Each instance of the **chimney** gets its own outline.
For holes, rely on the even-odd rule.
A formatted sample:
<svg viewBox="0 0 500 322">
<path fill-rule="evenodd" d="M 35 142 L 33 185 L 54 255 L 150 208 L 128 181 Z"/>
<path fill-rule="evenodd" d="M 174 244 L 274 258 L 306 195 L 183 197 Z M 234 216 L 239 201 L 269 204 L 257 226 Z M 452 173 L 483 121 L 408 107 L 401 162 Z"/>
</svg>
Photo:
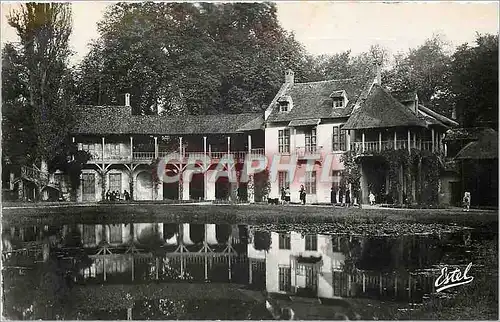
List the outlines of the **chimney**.
<svg viewBox="0 0 500 322">
<path fill-rule="evenodd" d="M 293 84 L 294 82 L 294 72 L 290 69 L 288 69 L 285 73 L 285 83 Z"/>
<path fill-rule="evenodd" d="M 125 95 L 125 105 L 126 107 L 130 107 L 130 95 L 131 94 L 127 93 Z"/>
<path fill-rule="evenodd" d="M 374 64 L 374 70 L 376 75 L 375 82 L 376 84 L 381 85 L 381 64 L 377 61 L 375 61 Z"/>
</svg>

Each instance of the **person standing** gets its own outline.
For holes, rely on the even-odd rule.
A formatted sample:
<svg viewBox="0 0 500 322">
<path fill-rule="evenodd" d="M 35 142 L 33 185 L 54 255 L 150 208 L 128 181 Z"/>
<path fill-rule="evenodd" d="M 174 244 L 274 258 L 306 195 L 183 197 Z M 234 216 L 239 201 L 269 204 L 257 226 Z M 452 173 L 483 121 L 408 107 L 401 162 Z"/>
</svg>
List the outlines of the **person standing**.
<svg viewBox="0 0 500 322">
<path fill-rule="evenodd" d="M 288 186 L 285 190 L 285 201 L 288 205 L 290 203 L 291 197 L 290 189 Z"/>
<path fill-rule="evenodd" d="M 350 194 L 350 190 L 348 188 L 345 193 L 345 198 L 346 206 L 349 207 L 351 202 Z"/>
<path fill-rule="evenodd" d="M 466 192 L 464 193 L 463 202 L 463 211 L 469 211 L 470 209 L 470 203 L 471 199 L 470 192 Z"/>
<path fill-rule="evenodd" d="M 299 193 L 299 197 L 301 201 L 301 202 L 304 206 L 306 202 L 306 194 L 305 190 L 304 185 L 301 185 Z"/>
<path fill-rule="evenodd" d="M 331 188 L 331 203 L 334 207 L 337 202 L 336 193 L 337 195 L 337 193 L 333 186 Z"/>
<path fill-rule="evenodd" d="M 369 199 L 370 205 L 375 205 L 375 195 L 370 191 L 369 195 Z"/>
<path fill-rule="evenodd" d="M 281 204 L 284 204 L 285 202 L 286 196 L 286 192 L 284 187 L 282 187 L 281 190 Z"/>
</svg>

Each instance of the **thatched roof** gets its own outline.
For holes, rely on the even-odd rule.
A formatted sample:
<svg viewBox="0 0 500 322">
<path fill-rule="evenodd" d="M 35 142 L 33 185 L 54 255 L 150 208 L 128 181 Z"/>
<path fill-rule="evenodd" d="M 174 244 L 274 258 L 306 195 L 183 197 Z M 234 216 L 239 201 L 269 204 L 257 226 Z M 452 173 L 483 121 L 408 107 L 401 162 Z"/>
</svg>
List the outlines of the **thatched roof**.
<svg viewBox="0 0 500 322">
<path fill-rule="evenodd" d="M 379 85 L 375 84 L 364 101 L 362 101 L 358 109 L 356 109 L 343 127 L 345 129 L 359 129 L 382 128 L 405 126 L 413 126 L 426 127 L 425 122 L 392 96 L 391 94 Z"/>
<path fill-rule="evenodd" d="M 416 100 L 417 96 L 417 95 L 416 91 L 392 91 L 390 94 L 399 101 L 403 103 L 408 102 L 410 102 Z"/>
<path fill-rule="evenodd" d="M 471 142 L 468 144 L 461 150 L 457 154 L 456 159 L 472 159 L 476 160 L 493 159 L 498 159 L 498 133 L 492 129 L 486 129 L 479 134 L 477 141 Z"/>
<path fill-rule="evenodd" d="M 101 135 L 118 134 L 149 134 L 170 135 L 193 134 L 211 134 L 234 133 L 259 129 L 263 122 L 261 113 L 226 114 L 212 115 L 189 115 L 180 117 L 176 117 L 155 115 L 131 115 L 131 107 L 121 106 L 88 106 L 75 108 L 76 123 L 71 134 Z"/>
<path fill-rule="evenodd" d="M 276 122 L 315 118 L 329 118 L 348 117 L 352 111 L 353 107 L 370 78 L 350 78 L 352 79 L 331 80 L 315 82 L 303 83 L 285 84 L 273 100 L 269 108 L 271 112 L 266 122 Z M 345 91 L 348 101 L 346 106 L 342 108 L 333 108 L 332 94 Z M 290 97 L 294 107 L 288 112 L 280 112 L 277 103 L 283 97 Z"/>
</svg>

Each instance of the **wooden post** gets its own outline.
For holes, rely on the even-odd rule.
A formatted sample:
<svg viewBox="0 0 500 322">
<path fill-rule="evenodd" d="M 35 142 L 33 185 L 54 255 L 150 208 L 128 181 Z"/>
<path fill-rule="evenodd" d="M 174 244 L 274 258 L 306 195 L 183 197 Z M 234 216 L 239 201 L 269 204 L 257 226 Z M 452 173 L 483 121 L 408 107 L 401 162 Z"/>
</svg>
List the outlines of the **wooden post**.
<svg viewBox="0 0 500 322">
<path fill-rule="evenodd" d="M 410 300 L 411 298 L 411 275 L 408 275 L 408 296 Z"/>
<path fill-rule="evenodd" d="M 159 152 L 158 145 L 158 139 L 155 135 L 154 139 L 155 149 L 155 159 L 159 158 L 158 157 Z"/>
<path fill-rule="evenodd" d="M 380 273 L 379 280 L 379 292 L 381 296 L 382 294 L 383 289 L 382 286 L 382 280 L 383 276 L 382 278 L 382 273 Z"/>
<path fill-rule="evenodd" d="M 347 130 L 346 133 L 346 150 L 349 151 L 350 151 L 351 148 L 350 143 L 351 145 L 350 140 L 350 130 Z"/>
<path fill-rule="evenodd" d="M 130 160 L 133 160 L 133 138 L 134 137 L 130 136 Z"/>
<path fill-rule="evenodd" d="M 249 258 L 249 284 L 250 286 L 253 282 L 253 272 L 252 265 L 253 261 L 252 263 L 252 258 Z"/>
<path fill-rule="evenodd" d="M 105 282 L 107 279 L 106 264 L 106 255 L 101 255 L 103 259 L 103 276 Z"/>
<path fill-rule="evenodd" d="M 365 274 L 363 271 L 362 278 L 362 284 L 363 282 L 362 286 L 363 292 L 364 294 L 366 290 L 366 279 Z"/>
<path fill-rule="evenodd" d="M 182 141 L 182 137 L 179 137 L 179 157 L 182 165 L 183 159 L 183 150 Z"/>
<path fill-rule="evenodd" d="M 207 224 L 204 224 L 204 232 L 205 230 L 204 237 L 204 242 L 203 240 L 204 246 L 204 266 L 205 280 L 208 280 L 208 272 L 207 255 Z"/>
<path fill-rule="evenodd" d="M 132 253 L 130 256 L 131 264 L 132 276 L 131 274 L 132 280 L 133 282 L 135 278 L 135 273 L 134 269 L 135 263 L 134 258 Z"/>
<path fill-rule="evenodd" d="M 408 151 L 409 153 L 411 149 L 411 133 L 409 128 L 407 132 L 408 133 L 407 137 Z"/>
<path fill-rule="evenodd" d="M 352 286 L 352 277 L 350 273 L 348 276 L 348 296 L 351 296 Z"/>
<path fill-rule="evenodd" d="M 159 257 L 156 257 L 156 272 L 155 277 L 157 281 L 159 278 Z"/>
<path fill-rule="evenodd" d="M 229 280 L 230 282 L 232 278 L 231 265 L 232 254 L 231 251 L 232 240 L 231 235 L 228 239 L 229 252 L 228 261 L 228 274 Z"/>
<path fill-rule="evenodd" d="M 379 152 L 383 151 L 382 150 L 382 134 L 383 133 L 379 132 Z"/>
<path fill-rule="evenodd" d="M 395 130 L 394 133 L 394 150 L 397 150 L 397 134 Z"/>
<path fill-rule="evenodd" d="M 102 137 L 102 154 L 101 152 L 102 158 L 101 162 L 102 164 L 104 170 L 104 165 L 105 149 L 105 139 L 106 138 Z"/>
<path fill-rule="evenodd" d="M 230 153 L 230 136 L 227 136 L 227 152 L 229 156 Z"/>
<path fill-rule="evenodd" d="M 413 134 L 413 147 L 416 149 L 417 148 L 417 144 L 416 131 L 414 131 Z"/>
<path fill-rule="evenodd" d="M 248 152 L 250 155 L 252 148 L 252 139 L 251 134 L 248 134 Z"/>
<path fill-rule="evenodd" d="M 432 145 L 431 145 L 432 147 L 431 152 L 434 152 L 435 150 L 435 134 L 434 129 L 431 129 L 431 135 Z"/>
<path fill-rule="evenodd" d="M 203 174 L 204 183 L 203 188 L 203 200 L 206 200 L 207 198 L 207 176 L 206 171 Z M 207 138 L 205 135 L 203 138 L 203 151 L 205 156 L 207 156 Z M 207 163 L 205 171 L 209 169 L 210 164 L 208 164 Z"/>
<path fill-rule="evenodd" d="M 365 152 L 365 134 L 363 130 L 362 133 L 362 152 Z"/>
</svg>

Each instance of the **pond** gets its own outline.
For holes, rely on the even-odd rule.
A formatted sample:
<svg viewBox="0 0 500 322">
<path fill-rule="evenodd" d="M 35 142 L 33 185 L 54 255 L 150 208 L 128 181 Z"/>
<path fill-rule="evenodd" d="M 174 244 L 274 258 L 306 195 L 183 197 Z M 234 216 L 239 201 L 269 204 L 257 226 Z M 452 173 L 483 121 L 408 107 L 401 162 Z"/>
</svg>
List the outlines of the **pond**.
<svg viewBox="0 0 500 322">
<path fill-rule="evenodd" d="M 439 306 L 444 313 L 446 305 L 467 306 L 459 300 L 466 295 L 460 293 L 487 287 L 482 293 L 492 292 L 493 298 L 498 298 L 496 287 L 491 289 L 492 281 L 497 281 L 497 233 L 457 226 L 377 223 L 351 226 L 345 224 L 256 225 L 167 223 L 90 224 L 3 226 L 3 246 L 4 316 L 11 319 L 122 319 L 145 320 L 206 319 L 210 320 L 267 319 L 360 319 L 422 319 L 436 317 L 425 313 L 426 308 Z M 468 275 L 475 277 L 472 283 L 437 292 L 435 282 L 443 267 L 463 270 L 472 262 Z M 496 316 L 498 310 L 487 302 L 487 308 L 486 317 Z"/>
</svg>

